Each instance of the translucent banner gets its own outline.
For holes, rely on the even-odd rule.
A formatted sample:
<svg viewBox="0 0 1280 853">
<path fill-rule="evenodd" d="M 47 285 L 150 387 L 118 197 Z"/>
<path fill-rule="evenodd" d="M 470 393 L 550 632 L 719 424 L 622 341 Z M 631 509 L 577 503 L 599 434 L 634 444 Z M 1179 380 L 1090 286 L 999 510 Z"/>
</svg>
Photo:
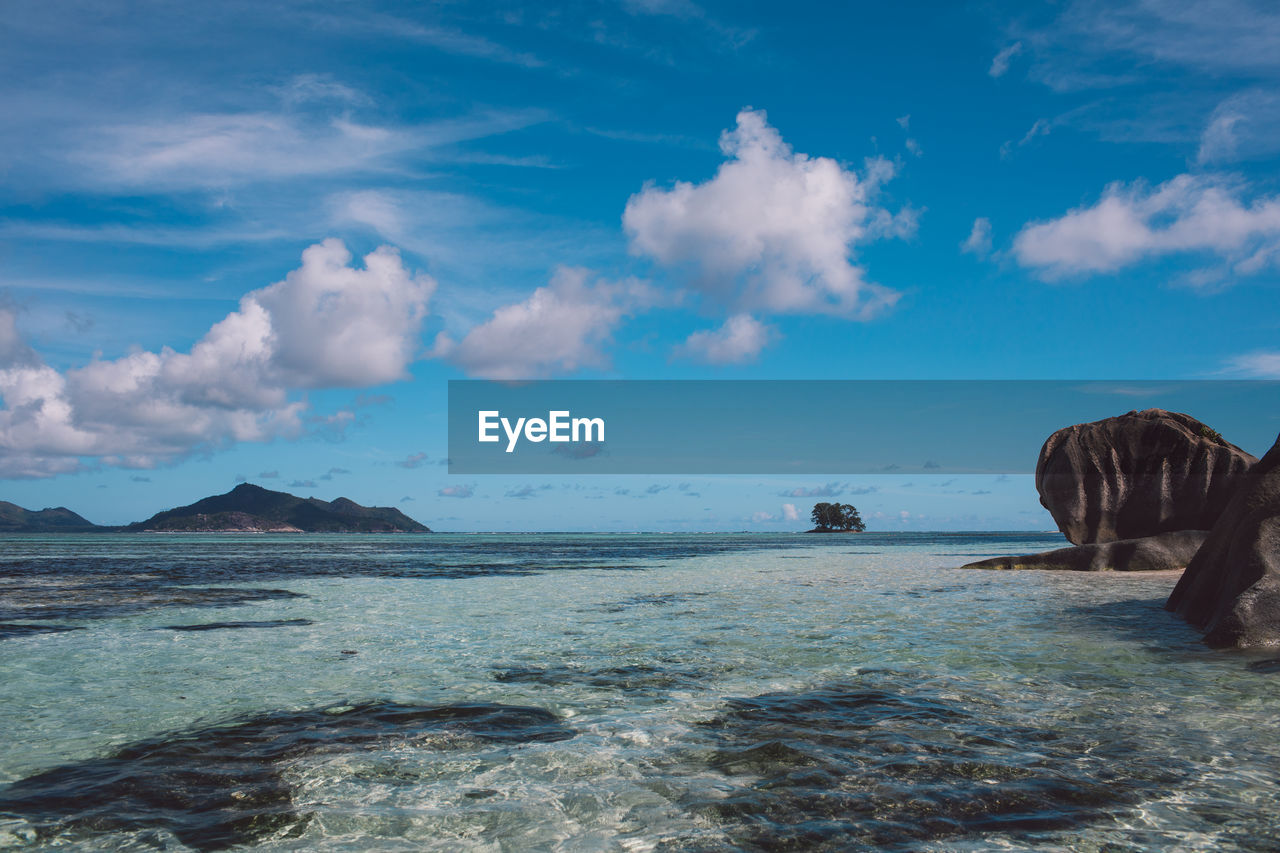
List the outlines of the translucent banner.
<svg viewBox="0 0 1280 853">
<path fill-rule="evenodd" d="M 1280 431 L 1280 382 L 1274 381 L 788 381 L 546 381 L 511 383 L 466 380 L 449 382 L 449 474 L 861 474 L 911 472 L 946 474 L 1033 472 L 1042 443 L 1057 428 L 1143 409 L 1161 408 L 1190 414 L 1220 432 L 1224 438 L 1257 455 L 1268 449 Z"/>
</svg>

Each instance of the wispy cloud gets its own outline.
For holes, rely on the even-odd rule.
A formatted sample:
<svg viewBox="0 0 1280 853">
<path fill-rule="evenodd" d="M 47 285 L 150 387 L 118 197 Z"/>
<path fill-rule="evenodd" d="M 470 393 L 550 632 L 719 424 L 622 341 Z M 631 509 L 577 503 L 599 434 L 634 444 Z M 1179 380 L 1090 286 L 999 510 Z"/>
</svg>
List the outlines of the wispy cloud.
<svg viewBox="0 0 1280 853">
<path fill-rule="evenodd" d="M 537 110 L 494 111 L 418 125 L 395 125 L 358 122 L 341 113 L 317 118 L 305 113 L 275 112 L 210 113 L 177 115 L 137 123 L 107 125 L 85 131 L 83 144 L 69 156 L 73 164 L 83 166 L 78 175 L 87 183 L 165 191 L 233 186 L 247 182 L 361 174 L 394 173 L 406 170 L 406 156 L 418 162 L 447 158 L 444 149 L 457 144 L 519 129 L 546 119 L 545 113 Z"/>
<path fill-rule="evenodd" d="M 1023 46 L 1020 41 L 1016 41 L 1003 48 L 994 56 L 988 71 L 989 76 L 996 78 L 1003 76 L 1008 71 L 1011 62 L 1015 56 L 1022 52 Z"/>
<path fill-rule="evenodd" d="M 428 463 L 429 456 L 424 452 L 418 452 L 410 455 L 404 459 L 394 463 L 398 466 L 407 469 L 416 469 Z"/>
<path fill-rule="evenodd" d="M 547 64 L 534 54 L 510 48 L 488 38 L 440 23 L 428 23 L 409 18 L 382 14 L 371 14 L 362 9 L 359 14 L 341 15 L 308 12 L 305 17 L 316 26 L 328 28 L 346 35 L 368 34 L 426 45 L 446 53 L 531 68 L 540 68 Z"/>
<path fill-rule="evenodd" d="M 1280 37 L 1280 7 L 1265 0 L 1205 0 L 1193 3 L 1164 0 L 1072 0 L 1059 5 L 1052 16 L 1031 25 L 1021 21 L 1010 26 L 1010 33 L 1028 57 L 1028 76 L 1062 93 L 1098 93 L 1101 97 L 1074 110 L 1071 123 L 1098 131 L 1105 138 L 1170 142 L 1183 146 L 1200 139 L 1199 163 L 1223 162 L 1245 152 L 1277 151 L 1274 110 L 1247 108 L 1250 98 L 1266 98 L 1280 78 L 1280 56 L 1274 47 Z"/>
<path fill-rule="evenodd" d="M 1002 158 L 1009 158 L 1015 150 L 1026 146 L 1039 137 L 1049 135 L 1053 127 L 1053 123 L 1046 119 L 1037 119 L 1017 142 L 1010 140 L 1002 144 L 1000 152 Z"/>
<path fill-rule="evenodd" d="M 1229 358 L 1221 373 L 1251 378 L 1268 379 L 1280 379 L 1280 350 L 1258 350 Z"/>
<path fill-rule="evenodd" d="M 1222 101 L 1210 115 L 1200 139 L 1197 161 L 1201 166 L 1256 159 L 1273 155 L 1280 150 L 1280 93 L 1270 90 L 1254 89 L 1238 93 Z"/>
<path fill-rule="evenodd" d="M 845 493 L 849 489 L 848 483 L 830 482 L 819 486 L 809 487 L 797 487 L 779 492 L 779 496 L 798 498 L 829 497 L 836 497 Z"/>
<path fill-rule="evenodd" d="M 528 499 L 536 497 L 553 487 L 548 484 L 544 484 L 538 486 L 526 485 L 508 490 L 504 497 L 518 499 Z"/>
</svg>

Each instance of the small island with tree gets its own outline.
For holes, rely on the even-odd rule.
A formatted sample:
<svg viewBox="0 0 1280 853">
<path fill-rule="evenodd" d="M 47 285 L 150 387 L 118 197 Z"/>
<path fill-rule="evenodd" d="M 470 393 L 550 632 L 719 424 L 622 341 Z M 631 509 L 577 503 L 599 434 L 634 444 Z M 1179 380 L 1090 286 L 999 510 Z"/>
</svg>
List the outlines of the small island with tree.
<svg viewBox="0 0 1280 853">
<path fill-rule="evenodd" d="M 811 513 L 811 519 L 815 526 L 810 532 L 815 533 L 838 532 L 862 532 L 867 528 L 858 511 L 853 505 L 821 502 L 815 505 Z"/>
</svg>

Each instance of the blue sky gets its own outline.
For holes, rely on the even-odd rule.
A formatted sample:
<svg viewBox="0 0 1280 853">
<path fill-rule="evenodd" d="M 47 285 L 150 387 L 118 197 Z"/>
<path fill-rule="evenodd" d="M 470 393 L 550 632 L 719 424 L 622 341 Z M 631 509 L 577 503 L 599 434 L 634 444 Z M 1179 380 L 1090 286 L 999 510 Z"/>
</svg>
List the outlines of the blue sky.
<svg viewBox="0 0 1280 853">
<path fill-rule="evenodd" d="M 1049 528 L 1029 478 L 582 478 L 449 477 L 443 465 L 448 378 L 1202 379 L 1280 376 L 1280 9 L 1248 0 L 1029 3 L 767 4 L 648 0 L 568 3 L 49 3 L 12 7 L 0 29 L 0 289 L 0 465 L 5 498 L 29 507 L 67 505 L 100 523 L 124 522 L 249 481 L 300 493 L 395 505 L 437 529 L 796 529 L 814 499 L 852 501 L 878 529 Z"/>
</svg>

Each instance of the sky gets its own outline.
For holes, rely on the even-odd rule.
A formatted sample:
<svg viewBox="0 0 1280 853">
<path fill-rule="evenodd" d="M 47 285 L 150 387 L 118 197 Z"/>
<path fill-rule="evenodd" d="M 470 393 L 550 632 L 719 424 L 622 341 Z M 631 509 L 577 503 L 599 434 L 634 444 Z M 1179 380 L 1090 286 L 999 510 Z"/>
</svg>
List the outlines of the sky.
<svg viewBox="0 0 1280 853">
<path fill-rule="evenodd" d="M 248 481 L 301 494 L 393 506 L 439 530 L 800 530 L 816 499 L 855 503 L 873 529 L 1051 529 L 1029 476 L 571 477 L 450 476 L 445 463 L 448 379 L 991 379 L 1148 380 L 1280 377 L 1280 7 L 1263 0 L 1167 0 L 761 4 L 650 0 L 553 3 L 235 2 L 48 2 L 7 8 L 0 39 L 0 497 L 30 508 L 66 505 L 98 523 L 127 523 Z"/>
</svg>

